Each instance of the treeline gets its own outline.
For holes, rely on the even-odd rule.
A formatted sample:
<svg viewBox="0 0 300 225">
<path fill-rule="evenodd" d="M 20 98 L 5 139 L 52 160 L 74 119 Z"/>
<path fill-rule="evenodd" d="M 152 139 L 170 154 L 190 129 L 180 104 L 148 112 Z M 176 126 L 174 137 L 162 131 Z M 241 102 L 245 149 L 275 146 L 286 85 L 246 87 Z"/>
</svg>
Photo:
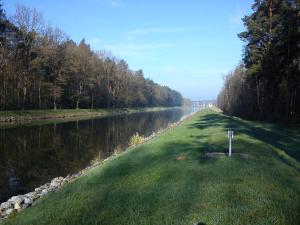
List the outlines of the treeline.
<svg viewBox="0 0 300 225">
<path fill-rule="evenodd" d="M 218 97 L 218 106 L 226 113 L 250 119 L 293 122 L 300 121 L 300 18 L 299 5 L 296 0 L 256 0 L 252 7 L 253 12 L 250 16 L 246 16 L 242 19 L 247 30 L 237 35 L 245 42 L 243 62 L 233 71 L 225 76 L 224 86 Z"/>
<path fill-rule="evenodd" d="M 104 108 L 158 106 L 177 106 L 182 104 L 183 100 L 181 94 L 165 86 L 161 86 L 149 79 L 145 79 L 142 70 L 132 71 L 124 60 L 119 60 L 109 53 L 104 51 L 100 52 L 92 51 L 89 45 L 83 40 L 78 44 L 66 37 L 63 31 L 50 25 L 46 25 L 41 14 L 37 10 L 17 5 L 15 14 L 11 19 L 7 19 L 0 0 L 0 110 L 76 108 Z"/>
</svg>

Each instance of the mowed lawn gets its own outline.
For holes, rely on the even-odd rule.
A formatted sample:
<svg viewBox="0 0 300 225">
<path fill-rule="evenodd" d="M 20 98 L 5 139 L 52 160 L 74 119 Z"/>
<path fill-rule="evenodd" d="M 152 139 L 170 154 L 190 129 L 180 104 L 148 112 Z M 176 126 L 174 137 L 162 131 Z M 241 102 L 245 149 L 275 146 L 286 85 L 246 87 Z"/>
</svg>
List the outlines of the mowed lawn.
<svg viewBox="0 0 300 225">
<path fill-rule="evenodd" d="M 41 225 L 45 224 L 54 225 L 90 225 L 94 224 L 105 225 L 187 225 L 191 224 L 222 225 L 245 225 L 252 224 L 277 225 L 281 224 L 292 225 L 300 225 L 300 128 L 245 121 L 237 118 L 229 117 L 211 110 L 205 110 L 198 113 L 177 127 L 138 147 L 122 154 L 92 170 L 77 180 L 65 186 L 58 191 L 50 194 L 38 201 L 36 205 L 10 218 L 7 224 L 22 225 Z M 234 128 L 235 135 L 233 143 L 233 157 L 225 157 L 221 155 L 214 157 L 208 157 L 207 152 L 227 152 L 228 141 L 227 136 L 227 128 Z"/>
</svg>

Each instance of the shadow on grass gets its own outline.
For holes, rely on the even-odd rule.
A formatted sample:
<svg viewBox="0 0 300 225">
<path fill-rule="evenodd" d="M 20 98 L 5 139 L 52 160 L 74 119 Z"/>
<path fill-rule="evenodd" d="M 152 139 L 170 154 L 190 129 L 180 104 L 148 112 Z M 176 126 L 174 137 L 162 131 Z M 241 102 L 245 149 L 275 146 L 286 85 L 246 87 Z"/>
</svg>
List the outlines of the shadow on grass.
<svg viewBox="0 0 300 225">
<path fill-rule="evenodd" d="M 192 128 L 204 129 L 212 127 L 222 126 L 225 127 L 224 131 L 224 135 L 226 135 L 227 129 L 233 129 L 236 134 L 245 134 L 253 138 L 257 139 L 266 143 L 283 151 L 290 156 L 300 162 L 300 133 L 299 129 L 293 128 L 289 128 L 278 125 L 271 124 L 260 122 L 252 122 L 239 119 L 223 115 L 224 114 L 213 114 L 208 114 L 204 115 L 195 123 L 189 126 Z"/>
<path fill-rule="evenodd" d="M 177 154 L 191 154 L 200 152 L 195 145 L 189 145 L 174 143 L 163 145 L 162 151 L 158 154 L 147 154 L 146 158 L 142 147 L 134 153 L 135 157 L 130 157 L 130 154 L 124 155 L 120 161 L 118 159 L 110 162 L 109 166 L 103 171 L 102 176 L 92 179 L 88 179 L 82 184 L 85 190 L 94 190 L 89 194 L 88 199 L 97 199 L 97 201 L 89 201 L 89 208 L 96 208 L 98 214 L 93 214 L 94 212 L 83 207 L 79 209 L 87 222 L 92 218 L 96 221 L 102 221 L 103 224 L 109 224 L 108 221 L 112 224 L 135 224 L 149 224 L 140 222 L 137 215 L 149 217 L 150 222 L 152 218 L 159 222 L 152 224 L 181 224 L 185 219 L 185 215 L 189 215 L 190 210 L 193 206 L 192 202 L 194 201 L 193 197 L 197 195 L 201 184 L 200 177 L 193 179 L 182 179 L 185 173 L 184 171 L 173 167 Z M 138 183 L 127 182 L 133 177 L 139 178 Z M 74 194 L 83 192 L 79 189 L 69 192 Z M 130 218 L 134 221 L 124 221 L 124 218 Z M 109 214 L 118 216 L 111 218 Z M 78 184 L 72 187 L 80 187 Z M 101 187 L 98 191 L 95 187 Z M 126 203 L 126 207 L 120 203 Z M 195 223 L 198 224 L 206 224 L 204 223 Z"/>
<path fill-rule="evenodd" d="M 199 170 L 198 164 L 188 160 L 189 158 L 196 159 L 208 152 L 226 152 L 224 145 L 224 139 L 214 140 L 213 144 L 209 143 L 207 132 L 199 132 L 199 136 L 190 136 L 186 139 L 163 142 L 163 136 L 159 141 L 141 146 L 131 152 L 113 160 L 92 172 L 88 176 L 84 176 L 67 186 L 57 193 L 51 193 L 51 197 L 28 210 L 26 215 L 29 222 L 25 223 L 21 216 L 17 215 L 16 219 L 20 218 L 18 224 L 59 224 L 64 221 L 68 224 L 99 224 L 103 225 L 122 224 L 138 224 L 143 225 L 150 224 L 157 224 L 174 225 L 185 224 L 186 216 L 190 214 L 194 207 L 194 203 L 202 198 L 194 199 L 203 188 L 203 184 L 218 184 L 220 177 L 213 176 L 222 172 L 222 168 L 204 166 L 217 162 L 217 158 L 206 159 L 198 162 L 204 165 L 203 170 Z M 282 129 L 278 126 L 244 121 L 234 118 L 227 117 L 221 114 L 207 114 L 187 127 L 201 129 L 217 126 L 224 127 L 225 136 L 227 128 L 233 128 L 236 133 L 242 133 L 284 150 L 288 154 L 299 160 L 299 155 L 296 151 L 300 144 L 300 140 L 296 139 L 292 129 Z M 251 144 L 244 139 L 239 144 L 244 150 Z M 274 182 L 274 177 L 272 173 L 266 183 Z M 197 225 L 206 225 L 199 218 Z M 206 168 L 210 168 L 209 173 L 202 173 Z M 284 185 L 293 186 L 285 180 Z M 245 160 L 245 163 L 251 163 L 251 160 Z M 290 182 L 297 182 L 291 178 Z M 60 200 L 67 195 L 64 201 Z M 261 154 L 267 154 L 263 150 Z M 177 156 L 181 157 L 179 162 Z M 243 166 L 238 168 L 243 170 Z"/>
</svg>

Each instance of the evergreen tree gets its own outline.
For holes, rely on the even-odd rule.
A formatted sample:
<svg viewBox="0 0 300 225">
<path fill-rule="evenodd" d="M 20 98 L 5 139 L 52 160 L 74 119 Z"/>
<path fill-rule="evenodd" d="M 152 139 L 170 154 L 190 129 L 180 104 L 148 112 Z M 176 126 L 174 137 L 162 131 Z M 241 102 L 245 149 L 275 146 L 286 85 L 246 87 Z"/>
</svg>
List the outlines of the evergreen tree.
<svg viewBox="0 0 300 225">
<path fill-rule="evenodd" d="M 254 12 L 250 15 L 243 18 L 246 31 L 239 34 L 239 37 L 246 42 L 243 59 L 246 71 L 245 84 L 248 88 L 243 90 L 249 92 L 243 96 L 252 96 L 255 100 L 250 103 L 247 99 L 241 99 L 242 103 L 240 107 L 248 109 L 249 112 L 253 112 L 251 117 L 256 119 L 273 120 L 281 120 L 290 121 L 299 120 L 300 110 L 300 51 L 300 47 L 299 43 L 300 37 L 300 21 L 299 4 L 294 0 L 256 0 L 252 7 Z M 242 110 L 231 109 L 227 110 L 235 115 L 244 116 L 246 115 L 241 113 Z M 225 87 L 220 95 L 226 94 L 230 99 L 234 98 Z M 241 75 L 239 79 L 243 79 Z M 220 99 L 225 99 L 220 96 Z"/>
<path fill-rule="evenodd" d="M 0 21 L 5 21 L 6 20 L 6 16 L 3 6 L 2 0 L 0 0 Z"/>
</svg>

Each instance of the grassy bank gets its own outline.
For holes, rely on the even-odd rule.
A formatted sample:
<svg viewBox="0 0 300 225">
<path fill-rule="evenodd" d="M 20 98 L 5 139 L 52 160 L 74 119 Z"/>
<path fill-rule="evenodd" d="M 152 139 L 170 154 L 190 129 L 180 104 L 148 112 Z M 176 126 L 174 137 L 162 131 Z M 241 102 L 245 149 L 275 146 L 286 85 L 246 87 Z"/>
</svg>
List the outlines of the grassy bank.
<svg viewBox="0 0 300 225">
<path fill-rule="evenodd" d="M 47 120 L 58 119 L 67 119 L 71 118 L 90 117 L 101 117 L 118 115 L 123 114 L 127 114 L 141 112 L 147 112 L 158 111 L 168 109 L 168 107 L 146 107 L 144 108 L 128 108 L 106 109 L 79 109 L 77 110 L 73 109 L 51 110 L 36 110 L 4 111 L 0 111 L 0 123 L 4 123 L 17 122 L 19 123 L 31 121 Z"/>
<path fill-rule="evenodd" d="M 23 225 L 41 225 L 45 224 L 58 225 L 66 224 L 71 225 L 79 224 L 124 225 L 183 225 L 196 224 L 201 222 L 206 225 L 265 224 L 280 225 L 278 224 L 297 225 L 300 221 L 300 146 L 300 133 L 298 128 L 287 128 L 275 125 L 250 122 L 226 116 L 210 110 L 204 110 L 177 127 L 144 144 L 122 154 L 92 170 L 82 177 L 72 183 L 66 185 L 59 192 L 51 193 L 40 200 L 32 207 L 9 219 L 8 224 Z M 208 157 L 207 153 L 218 152 L 222 153 L 227 151 L 227 138 L 226 131 L 229 127 L 234 129 L 236 134 L 233 144 L 233 150 L 235 154 L 231 157 Z"/>
</svg>

